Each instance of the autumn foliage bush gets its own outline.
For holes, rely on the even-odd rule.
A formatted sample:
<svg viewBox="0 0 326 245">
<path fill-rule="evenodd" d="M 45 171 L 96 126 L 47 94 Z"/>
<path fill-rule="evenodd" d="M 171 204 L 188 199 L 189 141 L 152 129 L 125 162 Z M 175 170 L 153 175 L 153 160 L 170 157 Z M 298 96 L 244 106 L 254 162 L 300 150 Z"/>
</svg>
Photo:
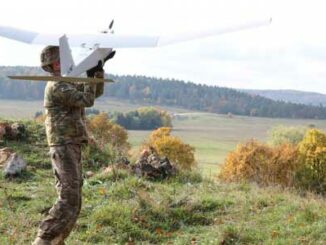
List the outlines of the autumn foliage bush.
<svg viewBox="0 0 326 245">
<path fill-rule="evenodd" d="M 89 161 L 93 162 L 92 165 L 106 165 L 110 162 L 114 162 L 119 158 L 127 155 L 130 148 L 130 145 L 128 141 L 128 133 L 124 128 L 117 124 L 111 122 L 108 117 L 107 113 L 101 113 L 88 119 L 87 125 L 90 139 L 90 143 L 84 151 L 85 157 Z"/>
<path fill-rule="evenodd" d="M 306 134 L 303 140 L 299 144 L 299 151 L 300 155 L 301 167 L 298 172 L 298 185 L 303 188 L 318 192 L 319 193 L 326 193 L 326 134 L 320 130 L 314 129 L 310 129 Z"/>
<path fill-rule="evenodd" d="M 171 135 L 171 127 L 162 127 L 152 132 L 149 138 L 148 142 L 145 143 L 145 147 L 151 146 L 156 150 L 158 154 L 162 157 L 166 156 L 173 163 L 175 163 L 178 168 L 188 170 L 192 169 L 198 163 L 196 163 L 194 154 L 195 150 L 192 146 L 183 142 L 180 138 Z"/>
<path fill-rule="evenodd" d="M 263 185 L 278 184 L 284 186 L 293 186 L 295 178 L 295 170 L 299 167 L 298 155 L 298 151 L 296 146 L 289 144 L 285 144 L 274 148 L 252 139 L 251 141 L 238 145 L 235 151 L 229 153 L 219 175 L 220 178 L 225 181 L 253 181 L 259 184 Z"/>
<path fill-rule="evenodd" d="M 113 146 L 112 147 L 121 149 L 122 150 L 128 150 L 130 147 L 130 145 L 127 140 L 128 140 L 128 134 L 126 130 L 124 128 L 117 124 L 113 123 L 110 121 L 107 113 L 101 113 L 99 114 L 94 116 L 89 119 L 88 127 L 89 131 L 98 144 L 101 145 L 109 144 Z"/>
<path fill-rule="evenodd" d="M 225 181 L 253 181 L 262 185 L 277 184 L 284 186 L 293 186 L 300 189 L 307 190 L 322 194 L 326 194 L 326 134 L 320 130 L 314 129 L 309 129 L 306 133 L 302 141 L 298 145 L 290 144 L 283 144 L 278 146 L 272 147 L 254 140 L 238 145 L 235 151 L 231 152 L 227 157 L 219 175 L 220 178 Z"/>
</svg>

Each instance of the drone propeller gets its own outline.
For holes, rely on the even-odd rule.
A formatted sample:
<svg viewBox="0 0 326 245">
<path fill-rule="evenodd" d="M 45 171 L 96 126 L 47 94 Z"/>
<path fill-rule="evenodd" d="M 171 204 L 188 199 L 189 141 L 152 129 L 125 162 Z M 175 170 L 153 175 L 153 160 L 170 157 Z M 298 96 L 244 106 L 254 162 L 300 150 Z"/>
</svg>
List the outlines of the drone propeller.
<svg viewBox="0 0 326 245">
<path fill-rule="evenodd" d="M 113 18 L 110 24 L 108 29 L 111 30 L 113 26 L 114 22 L 114 20 Z"/>
<path fill-rule="evenodd" d="M 112 29 L 114 23 L 114 19 L 113 18 L 108 27 L 108 28 L 102 31 L 101 32 L 101 33 L 106 34 L 110 32 L 112 35 L 114 32 Z"/>
</svg>

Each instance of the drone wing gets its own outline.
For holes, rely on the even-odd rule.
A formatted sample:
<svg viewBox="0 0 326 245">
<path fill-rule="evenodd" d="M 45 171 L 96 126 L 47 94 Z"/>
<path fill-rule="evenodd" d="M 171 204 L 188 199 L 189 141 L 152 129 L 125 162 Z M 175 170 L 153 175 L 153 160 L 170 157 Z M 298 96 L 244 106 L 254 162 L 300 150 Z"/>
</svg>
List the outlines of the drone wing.
<svg viewBox="0 0 326 245">
<path fill-rule="evenodd" d="M 105 34 L 99 33 L 101 34 L 76 34 L 66 35 L 69 41 L 70 47 L 91 47 L 114 48 L 125 48 L 148 47 L 156 47 L 159 39 L 157 36 L 133 36 L 123 35 Z M 31 31 L 24 30 L 12 27 L 0 26 L 0 36 L 22 42 L 29 44 L 54 45 L 59 45 L 59 40 L 64 34 L 44 34 Z"/>
<path fill-rule="evenodd" d="M 47 81 L 66 82 L 77 83 L 81 82 L 92 83 L 98 83 L 107 82 L 111 83 L 115 82 L 111 79 L 94 78 L 80 77 L 65 77 L 61 76 L 57 77 L 53 76 L 7 76 L 11 79 L 18 80 L 23 80 L 42 81 Z"/>
<path fill-rule="evenodd" d="M 113 48 L 129 48 L 152 47 L 163 46 L 195 39 L 218 35 L 254 28 L 271 24 L 271 19 L 267 20 L 257 21 L 245 23 L 240 25 L 232 26 L 210 30 L 183 34 L 174 36 L 144 36 L 118 35 L 109 33 L 105 34 L 75 34 L 67 35 L 70 47 L 90 47 Z M 1 36 L 18 41 L 30 44 L 53 45 L 59 45 L 59 39 L 64 34 L 45 34 L 4 26 L 0 26 L 0 36 Z"/>
</svg>

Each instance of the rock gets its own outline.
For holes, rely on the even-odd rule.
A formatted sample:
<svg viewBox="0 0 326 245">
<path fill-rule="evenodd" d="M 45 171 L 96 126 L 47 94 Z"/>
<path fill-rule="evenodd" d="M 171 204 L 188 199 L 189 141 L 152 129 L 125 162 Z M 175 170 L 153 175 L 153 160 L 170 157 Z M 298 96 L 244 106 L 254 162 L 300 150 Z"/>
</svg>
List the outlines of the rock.
<svg viewBox="0 0 326 245">
<path fill-rule="evenodd" d="M 13 123 L 11 126 L 11 133 L 10 138 L 13 139 L 18 140 L 25 139 L 26 137 L 26 128 L 24 124 L 18 123 Z"/>
<path fill-rule="evenodd" d="M 4 139 L 11 140 L 21 140 L 26 139 L 27 135 L 27 132 L 26 127 L 24 124 L 18 123 L 17 122 L 10 125 L 8 122 L 0 122 L 0 140 Z"/>
<path fill-rule="evenodd" d="M 6 177 L 15 176 L 19 175 L 22 171 L 22 170 L 26 169 L 26 167 L 27 165 L 25 160 L 20 157 L 17 153 L 12 153 L 7 160 L 4 167 L 4 173 Z"/>
<path fill-rule="evenodd" d="M 4 165 L 10 156 L 14 151 L 10 148 L 9 147 L 5 147 L 5 148 L 0 149 L 0 167 L 4 166 Z"/>
<path fill-rule="evenodd" d="M 9 123 L 5 122 L 1 122 L 0 125 L 0 139 L 4 139 L 9 137 L 7 136 L 11 134 L 11 125 L 10 127 Z"/>
<path fill-rule="evenodd" d="M 159 156 L 155 150 L 154 148 L 150 148 L 150 150 L 146 150 L 142 152 L 140 158 L 137 162 L 133 167 L 133 171 L 137 176 L 142 177 L 148 178 L 154 180 L 159 179 L 163 179 L 168 177 L 173 176 L 176 174 L 176 168 L 172 165 L 167 157 L 161 158 Z M 151 153 L 148 152 L 150 151 Z"/>
<path fill-rule="evenodd" d="M 87 171 L 86 173 L 86 177 L 89 178 L 93 176 L 94 176 L 94 172 L 90 171 Z"/>
</svg>

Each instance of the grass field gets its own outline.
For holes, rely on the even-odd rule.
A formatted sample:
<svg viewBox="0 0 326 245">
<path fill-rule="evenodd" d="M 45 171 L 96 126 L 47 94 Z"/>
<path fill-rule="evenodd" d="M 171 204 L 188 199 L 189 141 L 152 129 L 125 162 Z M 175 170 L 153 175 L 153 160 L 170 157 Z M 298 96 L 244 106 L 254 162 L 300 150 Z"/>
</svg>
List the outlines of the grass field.
<svg viewBox="0 0 326 245">
<path fill-rule="evenodd" d="M 32 119 L 37 111 L 44 111 L 43 105 L 43 101 L 31 101 L 9 100 L 0 100 L 0 117 L 4 118 L 21 119 Z M 140 107 L 147 106 L 149 105 L 145 105 L 133 103 L 128 103 L 124 101 L 112 99 L 100 99 L 95 102 L 94 108 L 106 112 L 112 111 L 126 112 L 132 110 L 138 109 Z M 168 107 L 159 107 L 165 109 L 169 111 L 176 112 L 185 112 L 190 111 L 184 109 Z"/>
<path fill-rule="evenodd" d="M 196 156 L 200 167 L 205 174 L 181 172 L 178 176 L 164 181 L 150 181 L 121 170 L 114 173 L 102 174 L 100 169 L 93 170 L 96 175 L 85 180 L 83 190 L 83 207 L 77 225 L 66 243 L 71 245 L 113 244 L 146 245 L 152 244 L 181 245 L 190 244 L 215 245 L 244 244 L 248 245 L 275 244 L 326 244 L 326 205 L 323 197 L 290 189 L 275 187 L 262 188 L 253 183 L 224 183 L 218 180 L 214 176 L 227 153 L 234 148 L 237 143 L 252 138 L 266 140 L 268 130 L 277 124 L 306 126 L 312 124 L 321 129 L 326 129 L 326 121 L 310 120 L 291 120 L 224 116 L 206 113 L 191 112 L 172 108 L 167 108 L 175 113 L 173 133 L 196 148 Z M 39 223 L 44 217 L 44 211 L 52 205 L 56 198 L 53 176 L 45 142 L 43 130 L 34 130 L 38 133 L 28 142 L 1 142 L 1 147 L 10 146 L 28 161 L 27 169 L 20 178 L 8 180 L 0 173 L 0 245 L 30 244 L 35 237 Z M 0 101 L 1 117 L 29 118 L 42 108 L 41 102 L 24 102 Z M 135 149 L 149 136 L 150 131 L 129 131 L 129 139 Z M 97 104 L 97 108 L 107 111 L 117 107 L 121 111 L 135 108 L 139 105 L 130 105 L 115 100 L 114 105 L 105 102 Z"/>
<path fill-rule="evenodd" d="M 179 137 L 187 143 L 195 147 L 196 151 L 196 158 L 199 164 L 199 167 L 209 174 L 215 174 L 218 170 L 217 165 L 223 162 L 225 157 L 229 151 L 233 150 L 238 143 L 253 138 L 265 141 L 268 136 L 268 130 L 277 125 L 298 126 L 316 125 L 314 127 L 326 130 L 326 120 L 309 120 L 287 119 L 277 119 L 237 116 L 232 116 L 213 114 L 209 113 L 195 112 L 178 108 L 168 107 L 160 107 L 167 110 L 175 115 L 173 121 L 174 130 L 173 134 Z M 22 101 L 0 100 L 0 117 L 20 119 L 25 118 L 32 118 L 37 111 L 43 111 L 42 101 Z M 98 100 L 94 107 L 101 111 L 119 111 L 124 112 L 136 109 L 146 105 L 133 104 L 118 100 Z M 129 140 L 134 148 L 137 149 L 152 131 L 130 131 L 129 133 Z"/>
</svg>

